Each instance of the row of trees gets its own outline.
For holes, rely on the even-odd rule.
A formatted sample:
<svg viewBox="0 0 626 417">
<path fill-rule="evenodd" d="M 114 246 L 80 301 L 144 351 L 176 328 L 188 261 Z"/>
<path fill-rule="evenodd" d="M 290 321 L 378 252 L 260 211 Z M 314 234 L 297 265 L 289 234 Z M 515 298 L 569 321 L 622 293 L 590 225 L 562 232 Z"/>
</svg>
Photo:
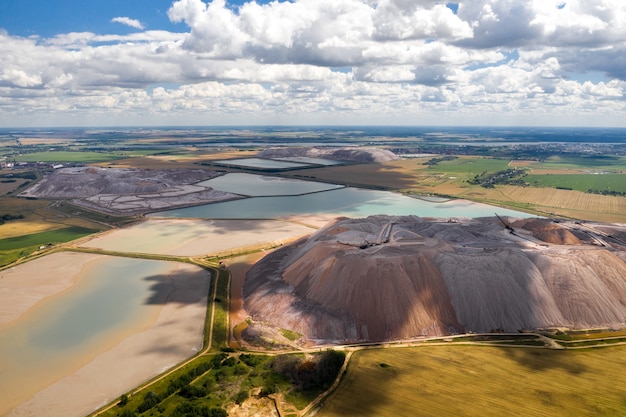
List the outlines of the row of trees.
<svg viewBox="0 0 626 417">
<path fill-rule="evenodd" d="M 1 216 L 0 217 L 0 225 L 4 224 L 8 221 L 13 220 L 22 219 L 25 217 L 21 214 L 15 215 L 9 214 L 5 214 Z"/>
<path fill-rule="evenodd" d="M 587 193 L 597 194 L 613 196 L 626 196 L 626 192 L 620 191 L 608 190 L 604 190 L 591 189 L 587 190 Z"/>
</svg>

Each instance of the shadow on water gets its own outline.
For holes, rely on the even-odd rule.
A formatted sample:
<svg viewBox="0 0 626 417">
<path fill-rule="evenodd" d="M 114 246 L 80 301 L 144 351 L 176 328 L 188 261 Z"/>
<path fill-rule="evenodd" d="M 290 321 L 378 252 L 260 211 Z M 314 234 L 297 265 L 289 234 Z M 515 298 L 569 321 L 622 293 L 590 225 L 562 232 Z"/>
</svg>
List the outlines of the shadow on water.
<svg viewBox="0 0 626 417">
<path fill-rule="evenodd" d="M 208 308 L 207 302 L 211 288 L 211 273 L 196 266 L 192 271 L 187 268 L 168 274 L 159 274 L 149 276 L 143 279 L 151 283 L 149 289 L 150 293 L 143 303 L 149 305 L 156 305 L 175 304 L 176 309 L 191 305 L 202 305 Z M 177 332 L 181 331 L 187 334 L 203 333 L 205 325 L 206 310 L 202 309 L 202 313 L 197 313 L 197 320 L 181 319 L 174 314 L 166 316 L 160 326 L 173 326 L 171 330 Z M 176 337 L 160 339 L 158 343 L 153 344 L 145 352 L 169 355 L 189 355 L 195 353 L 189 350 L 189 346 L 185 345 L 181 346 L 180 342 Z"/>
<path fill-rule="evenodd" d="M 163 305 L 167 303 L 184 304 L 196 304 L 207 298 L 210 290 L 211 273 L 203 269 L 197 267 L 193 270 L 186 269 L 167 274 L 162 274 L 152 275 L 144 278 L 144 280 L 152 283 L 149 288 L 150 292 L 145 300 L 145 304 L 150 305 Z"/>
</svg>

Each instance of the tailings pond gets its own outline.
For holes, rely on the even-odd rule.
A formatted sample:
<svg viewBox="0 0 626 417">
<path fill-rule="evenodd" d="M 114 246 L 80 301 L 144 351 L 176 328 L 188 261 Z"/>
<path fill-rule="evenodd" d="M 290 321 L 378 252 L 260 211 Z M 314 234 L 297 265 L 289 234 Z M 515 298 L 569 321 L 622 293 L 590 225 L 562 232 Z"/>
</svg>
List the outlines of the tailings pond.
<svg viewBox="0 0 626 417">
<path fill-rule="evenodd" d="M 463 200 L 452 200 L 444 202 L 435 202 L 414 198 L 391 192 L 360 189 L 356 188 L 340 188 L 308 194 L 293 196 L 276 190 L 274 196 L 255 197 L 238 200 L 172 210 L 155 213 L 149 216 L 175 218 L 247 219 L 266 219 L 305 215 L 330 214 L 351 217 L 365 217 L 378 214 L 393 215 L 415 215 L 421 217 L 480 217 L 493 216 L 494 214 L 524 218 L 532 216 L 526 213 Z M 238 192 L 231 188 L 230 192 Z M 280 181 L 275 186 L 280 187 Z"/>
<path fill-rule="evenodd" d="M 0 303 L 7 306 L 13 303 L 23 312 L 19 315 L 12 314 L 0 322 L 0 416 L 6 414 L 10 408 L 26 400 L 44 388 L 74 372 L 131 335 L 149 328 L 155 323 L 165 303 L 176 303 L 183 298 L 179 295 L 191 284 L 196 294 L 186 300 L 186 304 L 197 304 L 201 317 L 204 317 L 210 278 L 208 272 L 198 267 L 177 263 L 74 253 L 70 254 L 53 254 L 2 272 L 0 291 Z M 65 281 L 64 286 L 57 286 L 38 300 L 28 300 L 33 296 L 28 292 L 30 269 L 35 268 L 47 279 L 37 277 L 32 285 L 39 287 L 47 280 L 50 286 L 55 286 L 54 281 Z M 188 323 L 182 331 L 194 333 L 195 344 L 177 362 L 201 347 L 204 322 L 199 320 L 195 323 Z M 119 361 L 134 363 L 133 358 L 119 357 Z M 153 363 L 156 368 L 173 364 L 167 363 Z M 106 375 L 100 375 L 101 387 L 105 385 Z M 133 381 L 117 381 L 115 385 L 122 386 Z"/>
</svg>

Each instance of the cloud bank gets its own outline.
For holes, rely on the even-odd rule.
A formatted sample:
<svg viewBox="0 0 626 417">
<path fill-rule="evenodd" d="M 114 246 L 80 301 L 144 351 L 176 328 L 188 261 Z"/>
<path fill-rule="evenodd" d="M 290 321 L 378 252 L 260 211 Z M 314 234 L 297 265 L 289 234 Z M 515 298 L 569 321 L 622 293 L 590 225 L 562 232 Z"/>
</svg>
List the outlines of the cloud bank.
<svg viewBox="0 0 626 417">
<path fill-rule="evenodd" d="M 284 124 L 311 123 L 338 124 L 446 124 L 625 125 L 626 66 L 626 3 L 621 0 L 487 0 L 450 3 L 428 0 L 299 0 L 262 4 L 252 1 L 236 7 L 224 1 L 178 0 L 168 9 L 168 19 L 181 25 L 181 33 L 143 29 L 139 21 L 123 17 L 112 20 L 141 30 L 128 35 L 69 33 L 50 38 L 18 37 L 0 31 L 0 125 L 23 124 L 67 124 L 80 119 L 84 124 Z"/>
</svg>

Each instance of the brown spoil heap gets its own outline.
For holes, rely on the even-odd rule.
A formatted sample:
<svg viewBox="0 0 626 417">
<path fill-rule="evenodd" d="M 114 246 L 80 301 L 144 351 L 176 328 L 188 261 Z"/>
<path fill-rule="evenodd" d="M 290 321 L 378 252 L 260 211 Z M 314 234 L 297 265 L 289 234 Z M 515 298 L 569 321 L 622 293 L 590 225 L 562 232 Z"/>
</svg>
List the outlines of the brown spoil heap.
<svg viewBox="0 0 626 417">
<path fill-rule="evenodd" d="M 548 243 L 563 245 L 574 245 L 581 244 L 580 240 L 568 230 L 554 223 L 548 219 L 540 219 L 532 218 L 519 220 L 513 223 L 513 228 L 522 228 L 531 232 L 534 237 Z"/>
<path fill-rule="evenodd" d="M 270 322 L 279 327 L 291 329 L 310 339 L 329 341 L 378 341 L 463 332 L 515 331 L 551 327 L 583 328 L 598 327 L 623 327 L 626 322 L 626 265 L 623 247 L 603 247 L 575 238 L 563 226 L 542 220 L 508 221 L 510 225 L 530 230 L 510 233 L 497 218 L 441 220 L 427 220 L 412 216 L 400 217 L 375 216 L 363 219 L 340 219 L 310 236 L 266 256 L 249 271 L 244 284 L 244 306 L 255 320 Z"/>
</svg>

